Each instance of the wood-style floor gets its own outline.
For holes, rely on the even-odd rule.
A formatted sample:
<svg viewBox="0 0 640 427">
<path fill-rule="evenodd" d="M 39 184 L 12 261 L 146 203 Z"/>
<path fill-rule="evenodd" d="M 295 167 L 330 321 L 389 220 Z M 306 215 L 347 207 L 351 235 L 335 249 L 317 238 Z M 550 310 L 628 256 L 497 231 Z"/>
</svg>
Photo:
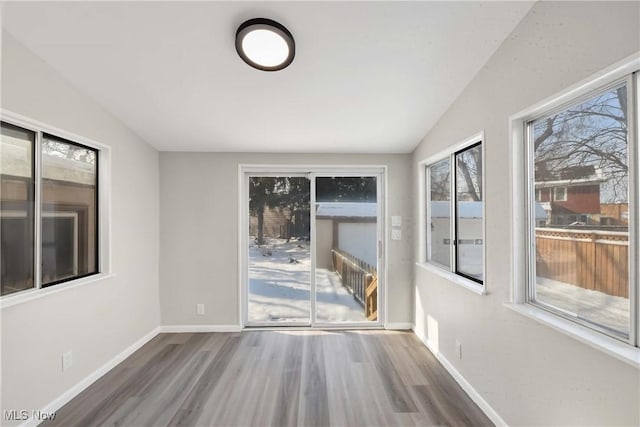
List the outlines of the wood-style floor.
<svg viewBox="0 0 640 427">
<path fill-rule="evenodd" d="M 492 425 L 490 421 L 463 391 L 413 333 L 386 331 L 253 331 L 237 333 L 208 333 L 160 334 L 58 411 L 56 419 L 43 425 L 75 426 L 106 425 L 131 426 L 363 426 Z"/>
</svg>

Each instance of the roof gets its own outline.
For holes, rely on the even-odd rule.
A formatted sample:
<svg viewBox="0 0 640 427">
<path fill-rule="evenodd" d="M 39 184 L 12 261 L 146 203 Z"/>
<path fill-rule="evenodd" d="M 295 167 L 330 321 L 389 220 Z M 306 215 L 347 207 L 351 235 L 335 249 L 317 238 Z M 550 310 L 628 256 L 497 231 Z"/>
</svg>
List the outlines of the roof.
<svg viewBox="0 0 640 427">
<path fill-rule="evenodd" d="M 317 204 L 316 217 L 360 217 L 373 218 L 377 216 L 377 203 L 363 202 L 319 202 Z"/>
<path fill-rule="evenodd" d="M 568 186 L 589 185 L 598 184 L 606 181 L 602 174 L 601 170 L 593 165 L 575 166 L 567 167 L 562 169 L 551 171 L 546 169 L 544 162 L 540 162 L 536 167 L 535 176 L 535 188 L 541 188 L 561 186 Z"/>
</svg>

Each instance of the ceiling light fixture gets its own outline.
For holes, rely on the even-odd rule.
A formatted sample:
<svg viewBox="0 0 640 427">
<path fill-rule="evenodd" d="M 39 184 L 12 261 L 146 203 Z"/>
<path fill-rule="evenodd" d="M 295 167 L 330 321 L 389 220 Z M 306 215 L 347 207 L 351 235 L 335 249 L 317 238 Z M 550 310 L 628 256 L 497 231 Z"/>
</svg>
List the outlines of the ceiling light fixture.
<svg viewBox="0 0 640 427">
<path fill-rule="evenodd" d="M 293 37 L 289 31 L 283 26 L 277 22 L 266 18 L 256 18 L 247 21 L 240 25 L 236 33 L 236 49 L 240 57 L 248 64 L 257 69 L 265 71 L 277 71 L 285 68 L 293 61 L 295 54 L 295 45 Z"/>
</svg>

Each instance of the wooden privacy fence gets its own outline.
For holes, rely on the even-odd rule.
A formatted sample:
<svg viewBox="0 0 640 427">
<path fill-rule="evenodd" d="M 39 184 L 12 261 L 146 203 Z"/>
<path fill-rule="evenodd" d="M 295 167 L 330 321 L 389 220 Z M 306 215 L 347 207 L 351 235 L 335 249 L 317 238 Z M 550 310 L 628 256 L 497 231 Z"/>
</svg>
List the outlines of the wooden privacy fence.
<svg viewBox="0 0 640 427">
<path fill-rule="evenodd" d="M 354 297 L 365 309 L 365 315 L 368 320 L 377 320 L 377 273 L 376 268 L 361 260 L 345 252 L 335 249 L 331 249 L 333 268 L 340 277 L 343 285 L 346 288 L 352 293 Z"/>
<path fill-rule="evenodd" d="M 540 277 L 572 284 L 587 289 L 594 290 L 615 296 L 629 298 L 628 273 L 628 232 L 621 232 L 590 230 L 573 230 L 542 228 L 536 228 L 536 274 Z"/>
</svg>

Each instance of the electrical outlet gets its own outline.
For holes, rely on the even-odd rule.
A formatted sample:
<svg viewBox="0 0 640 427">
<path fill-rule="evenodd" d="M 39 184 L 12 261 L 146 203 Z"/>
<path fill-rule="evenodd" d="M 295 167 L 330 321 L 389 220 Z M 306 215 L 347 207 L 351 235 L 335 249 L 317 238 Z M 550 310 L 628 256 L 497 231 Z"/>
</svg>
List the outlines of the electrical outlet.
<svg viewBox="0 0 640 427">
<path fill-rule="evenodd" d="M 70 350 L 62 354 L 62 371 L 65 371 L 71 368 L 73 360 L 72 359 L 72 351 Z"/>
<path fill-rule="evenodd" d="M 461 360 L 462 358 L 462 345 L 460 341 L 458 340 L 457 339 L 455 343 L 456 347 L 456 353 L 459 359 Z"/>
<path fill-rule="evenodd" d="M 391 236 L 392 240 L 401 240 L 401 230 L 399 229 L 392 229 L 391 232 Z"/>
<path fill-rule="evenodd" d="M 394 227 L 400 227 L 402 224 L 402 220 L 401 216 L 392 216 L 391 219 L 391 225 Z"/>
<path fill-rule="evenodd" d="M 200 315 L 204 315 L 205 313 L 205 308 L 204 304 L 197 304 L 197 314 Z"/>
</svg>

